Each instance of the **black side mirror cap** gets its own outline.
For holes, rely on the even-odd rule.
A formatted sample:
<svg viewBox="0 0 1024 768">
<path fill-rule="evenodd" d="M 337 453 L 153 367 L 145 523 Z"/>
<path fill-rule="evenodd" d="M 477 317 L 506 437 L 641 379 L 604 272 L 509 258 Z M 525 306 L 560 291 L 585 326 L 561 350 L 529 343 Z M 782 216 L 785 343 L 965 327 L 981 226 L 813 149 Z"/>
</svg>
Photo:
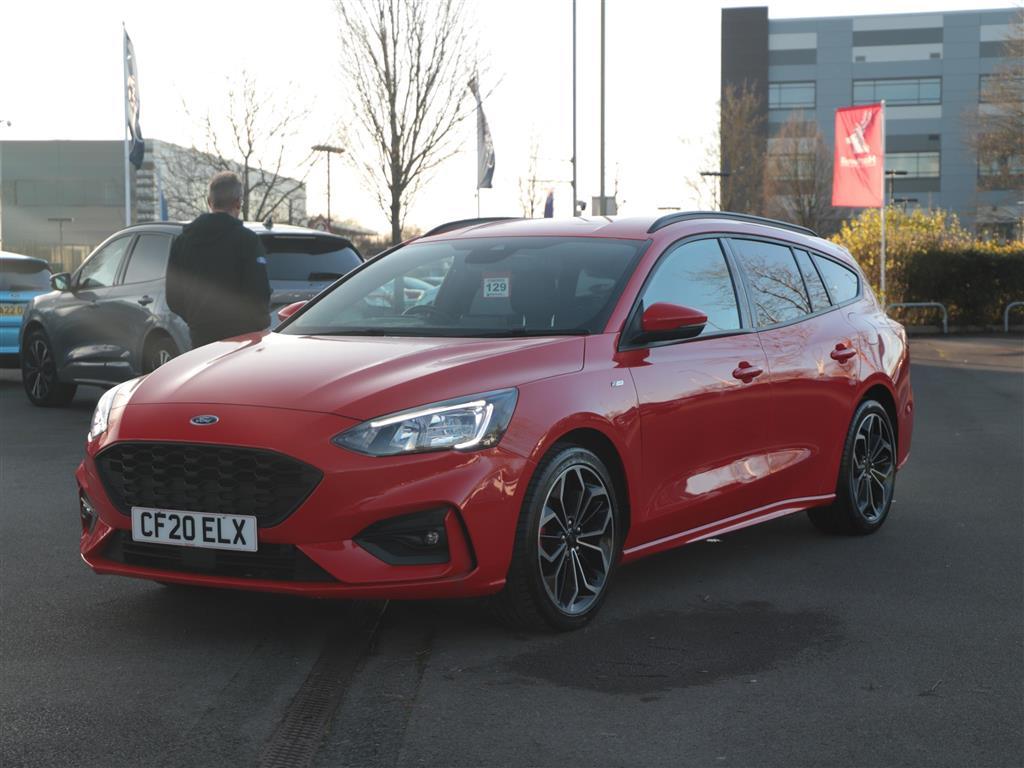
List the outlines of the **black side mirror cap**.
<svg viewBox="0 0 1024 768">
<path fill-rule="evenodd" d="M 64 272 L 63 272 L 50 275 L 50 281 L 51 287 L 55 290 L 63 292 L 67 292 L 71 290 L 71 277 L 70 273 Z"/>
</svg>

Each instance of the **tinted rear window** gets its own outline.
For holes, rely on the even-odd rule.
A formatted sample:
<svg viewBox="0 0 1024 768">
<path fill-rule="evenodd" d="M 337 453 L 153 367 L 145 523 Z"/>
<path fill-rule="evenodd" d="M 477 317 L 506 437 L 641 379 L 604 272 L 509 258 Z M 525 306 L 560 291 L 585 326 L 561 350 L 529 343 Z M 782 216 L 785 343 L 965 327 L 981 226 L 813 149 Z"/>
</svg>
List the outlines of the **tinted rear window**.
<svg viewBox="0 0 1024 768">
<path fill-rule="evenodd" d="M 819 256 L 815 253 L 814 260 L 822 276 L 833 302 L 838 304 L 853 298 L 857 295 L 859 287 L 859 279 L 855 272 L 831 260 Z"/>
<path fill-rule="evenodd" d="M 757 317 L 757 324 L 762 327 L 795 320 L 812 311 L 802 278 L 793 255 L 788 247 L 768 242 L 736 239 L 731 241 L 747 274 Z"/>
<path fill-rule="evenodd" d="M 360 264 L 361 260 L 356 251 L 338 239 L 317 236 L 299 237 L 276 236 L 261 238 L 267 255 L 269 280 L 311 282 L 332 281 L 342 276 Z"/>
<path fill-rule="evenodd" d="M 0 291 L 50 291 L 49 279 L 51 272 L 44 262 L 32 260 L 28 261 L 17 259 L 0 259 Z"/>
</svg>

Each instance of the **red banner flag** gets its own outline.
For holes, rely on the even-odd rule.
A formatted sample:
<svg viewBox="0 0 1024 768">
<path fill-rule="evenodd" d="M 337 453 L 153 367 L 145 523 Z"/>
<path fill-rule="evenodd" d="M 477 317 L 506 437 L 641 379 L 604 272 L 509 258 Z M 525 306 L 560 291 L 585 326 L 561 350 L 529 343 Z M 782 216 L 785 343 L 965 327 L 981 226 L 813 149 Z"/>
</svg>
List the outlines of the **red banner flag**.
<svg viewBox="0 0 1024 768">
<path fill-rule="evenodd" d="M 858 207 L 882 207 L 884 199 L 884 104 L 872 104 L 837 109 L 835 119 L 835 146 L 832 202 L 833 206 Z"/>
</svg>

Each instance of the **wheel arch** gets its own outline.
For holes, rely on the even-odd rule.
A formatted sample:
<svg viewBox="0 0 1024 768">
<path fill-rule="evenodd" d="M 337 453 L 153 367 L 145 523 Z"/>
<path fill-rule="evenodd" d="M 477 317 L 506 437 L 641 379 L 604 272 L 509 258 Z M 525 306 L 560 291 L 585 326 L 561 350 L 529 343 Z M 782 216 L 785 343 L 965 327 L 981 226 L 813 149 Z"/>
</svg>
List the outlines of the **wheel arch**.
<svg viewBox="0 0 1024 768">
<path fill-rule="evenodd" d="M 548 452 L 556 445 L 572 444 L 588 450 L 598 456 L 609 471 L 617 493 L 622 513 L 622 526 L 621 541 L 625 542 L 630 529 L 631 521 L 630 487 L 626 468 L 618 448 L 610 437 L 600 430 L 593 427 L 588 426 L 573 429 L 558 436 L 549 446 Z"/>
<path fill-rule="evenodd" d="M 889 386 L 882 379 L 876 379 L 872 382 L 869 382 L 868 386 L 862 393 L 853 412 L 866 400 L 874 400 L 880 403 L 889 416 L 897 446 L 900 446 L 900 434 L 898 412 L 895 395 Z"/>
</svg>

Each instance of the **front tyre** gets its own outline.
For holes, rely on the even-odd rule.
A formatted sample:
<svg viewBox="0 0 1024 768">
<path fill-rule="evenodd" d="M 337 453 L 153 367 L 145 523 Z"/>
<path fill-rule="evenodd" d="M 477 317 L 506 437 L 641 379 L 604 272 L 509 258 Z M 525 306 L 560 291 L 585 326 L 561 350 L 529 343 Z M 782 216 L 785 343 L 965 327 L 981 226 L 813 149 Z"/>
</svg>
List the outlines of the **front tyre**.
<svg viewBox="0 0 1024 768">
<path fill-rule="evenodd" d="M 45 332 L 38 327 L 28 332 L 24 340 L 21 357 L 21 367 L 23 387 L 30 402 L 38 407 L 55 407 L 68 405 L 74 397 L 77 387 L 73 384 L 59 382 L 53 349 Z"/>
<path fill-rule="evenodd" d="M 168 362 L 179 354 L 177 347 L 170 338 L 163 336 L 158 336 L 147 342 L 143 357 L 143 374 L 149 374 Z"/>
<path fill-rule="evenodd" d="M 493 600 L 494 611 L 501 621 L 509 626 L 534 628 L 546 625 L 560 631 L 577 629 L 589 622 L 605 599 L 617 565 L 621 543 L 621 511 L 619 498 L 606 466 L 593 452 L 577 446 L 560 444 L 554 447 L 538 468 L 528 488 L 518 524 L 512 560 L 505 588 Z"/>
<path fill-rule="evenodd" d="M 850 535 L 866 535 L 876 532 L 886 520 L 893 500 L 897 459 L 897 445 L 889 414 L 878 401 L 867 400 L 860 405 L 855 413 L 844 446 L 834 504 L 828 507 L 809 510 L 809 517 L 818 528 L 826 532 Z"/>
</svg>

